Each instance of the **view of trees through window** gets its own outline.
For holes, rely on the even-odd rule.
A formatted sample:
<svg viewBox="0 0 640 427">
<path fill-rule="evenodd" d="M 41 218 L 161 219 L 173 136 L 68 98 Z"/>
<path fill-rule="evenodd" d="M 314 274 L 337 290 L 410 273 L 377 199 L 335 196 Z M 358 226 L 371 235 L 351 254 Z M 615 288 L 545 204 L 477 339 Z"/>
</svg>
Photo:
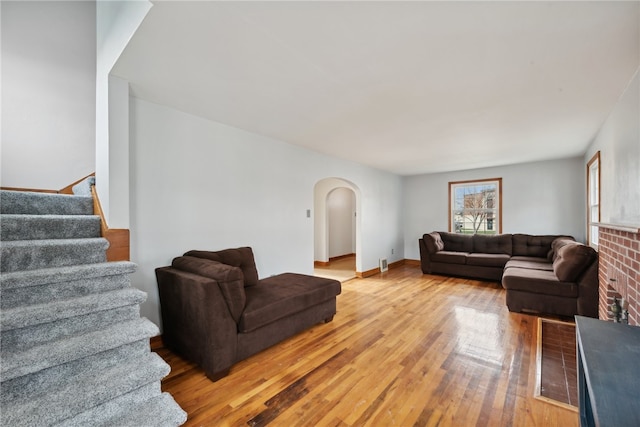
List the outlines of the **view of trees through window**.
<svg viewBox="0 0 640 427">
<path fill-rule="evenodd" d="M 501 234 L 501 178 L 476 181 L 449 182 L 450 214 L 450 230 L 457 233 L 472 234 Z"/>
</svg>

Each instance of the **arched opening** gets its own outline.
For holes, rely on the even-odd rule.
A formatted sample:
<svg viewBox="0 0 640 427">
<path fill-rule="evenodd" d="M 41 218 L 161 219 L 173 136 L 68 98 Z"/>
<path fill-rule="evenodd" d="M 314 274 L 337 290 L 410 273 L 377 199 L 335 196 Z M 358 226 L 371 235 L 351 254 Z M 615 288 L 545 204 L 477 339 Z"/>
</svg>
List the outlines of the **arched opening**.
<svg viewBox="0 0 640 427">
<path fill-rule="evenodd" d="M 356 272 L 360 264 L 359 253 L 360 241 L 359 226 L 360 190 L 355 184 L 340 178 L 327 178 L 318 182 L 314 188 L 314 270 L 316 275 L 333 278 L 343 281 L 356 277 Z"/>
</svg>

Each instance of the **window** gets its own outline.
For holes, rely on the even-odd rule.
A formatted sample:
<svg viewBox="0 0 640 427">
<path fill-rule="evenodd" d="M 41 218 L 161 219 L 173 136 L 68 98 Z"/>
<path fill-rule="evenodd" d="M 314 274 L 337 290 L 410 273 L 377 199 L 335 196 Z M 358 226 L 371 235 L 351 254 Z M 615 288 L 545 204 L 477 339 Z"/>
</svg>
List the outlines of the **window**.
<svg viewBox="0 0 640 427">
<path fill-rule="evenodd" d="M 450 222 L 449 230 L 457 233 L 472 234 L 500 234 L 502 222 L 501 201 L 501 178 L 495 178 L 486 180 L 449 182 L 449 200 Z"/>
<path fill-rule="evenodd" d="M 587 164 L 587 220 L 587 243 L 597 249 L 598 245 L 598 226 L 592 224 L 600 222 L 600 171 L 599 166 L 600 156 L 600 152 L 598 151 Z"/>
</svg>

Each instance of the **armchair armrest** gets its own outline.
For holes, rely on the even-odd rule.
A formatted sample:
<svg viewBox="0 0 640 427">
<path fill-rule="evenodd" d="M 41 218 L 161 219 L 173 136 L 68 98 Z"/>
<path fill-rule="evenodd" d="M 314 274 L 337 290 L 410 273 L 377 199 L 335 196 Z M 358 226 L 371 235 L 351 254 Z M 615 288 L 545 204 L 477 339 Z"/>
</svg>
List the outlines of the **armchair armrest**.
<svg viewBox="0 0 640 427">
<path fill-rule="evenodd" d="M 172 267 L 189 272 L 215 280 L 218 284 L 225 300 L 230 313 L 235 322 L 237 323 L 246 305 L 246 297 L 243 271 L 238 267 L 234 267 L 217 261 L 189 256 L 182 256 L 173 259 Z"/>
<path fill-rule="evenodd" d="M 203 367 L 208 377 L 214 381 L 226 375 L 235 361 L 237 353 L 237 325 L 232 317 L 216 280 L 170 267 L 164 267 L 156 269 L 163 327 L 163 341 L 169 349 Z"/>
</svg>

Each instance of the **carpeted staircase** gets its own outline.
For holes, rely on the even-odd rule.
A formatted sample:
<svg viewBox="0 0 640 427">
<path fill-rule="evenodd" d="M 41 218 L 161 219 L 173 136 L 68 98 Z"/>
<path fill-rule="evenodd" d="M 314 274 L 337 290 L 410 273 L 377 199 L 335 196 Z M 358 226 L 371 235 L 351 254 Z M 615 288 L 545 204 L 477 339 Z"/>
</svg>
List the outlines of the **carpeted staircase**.
<svg viewBox="0 0 640 427">
<path fill-rule="evenodd" d="M 176 426 L 186 422 L 186 415 L 169 394 L 161 392 L 160 381 L 171 369 L 158 355 L 150 351 L 149 338 L 160 333 L 156 325 L 140 316 L 139 307 L 147 294 L 130 286 L 130 274 L 135 271 L 135 264 L 128 262 L 106 262 L 107 241 L 100 237 L 100 218 L 93 215 L 92 196 L 0 191 L 0 198 L 0 426 Z M 77 190 L 86 194 L 86 187 Z"/>
</svg>

